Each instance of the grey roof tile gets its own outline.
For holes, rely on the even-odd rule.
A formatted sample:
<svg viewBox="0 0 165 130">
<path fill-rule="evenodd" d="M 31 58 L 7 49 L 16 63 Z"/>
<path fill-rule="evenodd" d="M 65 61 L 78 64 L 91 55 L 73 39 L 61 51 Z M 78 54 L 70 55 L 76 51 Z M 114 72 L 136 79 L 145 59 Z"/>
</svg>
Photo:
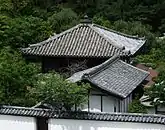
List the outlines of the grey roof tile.
<svg viewBox="0 0 165 130">
<path fill-rule="evenodd" d="M 137 37 L 131 36 L 117 32 L 113 30 L 108 29 L 95 24 L 80 24 L 68 30 L 50 38 L 40 43 L 34 44 L 27 48 L 22 49 L 22 53 L 31 55 L 52 56 L 62 56 L 81 57 L 110 57 L 116 55 L 129 55 L 129 50 L 133 55 L 145 42 L 145 40 Z M 125 50 L 122 49 L 125 48 Z"/>
<path fill-rule="evenodd" d="M 54 111 L 50 109 L 32 108 L 21 107 L 11 106 L 0 106 L 0 114 L 5 115 L 10 115 L 23 116 L 38 117 L 64 119 L 76 119 L 91 120 L 110 121 L 115 121 L 130 122 L 149 123 L 165 124 L 165 117 L 164 115 L 148 114 L 130 113 L 91 113 L 87 112 L 65 111 Z"/>
<path fill-rule="evenodd" d="M 120 97 L 125 98 L 149 75 L 149 73 L 143 70 L 137 68 L 131 65 L 126 63 L 119 59 L 119 57 L 115 56 L 105 62 L 100 65 L 94 67 L 80 72 L 75 73 L 74 75 L 67 79 L 72 82 L 76 82 L 82 80 L 86 80 L 100 88 L 115 95 Z"/>
</svg>

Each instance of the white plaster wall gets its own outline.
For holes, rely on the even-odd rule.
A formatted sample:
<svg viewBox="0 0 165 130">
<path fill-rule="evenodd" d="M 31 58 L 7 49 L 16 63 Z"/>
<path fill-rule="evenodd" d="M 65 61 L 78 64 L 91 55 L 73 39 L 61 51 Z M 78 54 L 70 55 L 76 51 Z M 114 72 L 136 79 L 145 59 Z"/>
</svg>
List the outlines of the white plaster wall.
<svg viewBox="0 0 165 130">
<path fill-rule="evenodd" d="M 49 122 L 49 130 L 165 130 L 165 125 L 157 124 L 146 123 L 142 123 L 120 122 L 101 121 L 97 121 L 81 120 L 74 120 L 56 119 L 50 119 Z"/>
<path fill-rule="evenodd" d="M 14 116 L 6 115 L 0 115 L 0 130 L 36 130 L 36 123 L 35 118 L 29 117 Z"/>
</svg>

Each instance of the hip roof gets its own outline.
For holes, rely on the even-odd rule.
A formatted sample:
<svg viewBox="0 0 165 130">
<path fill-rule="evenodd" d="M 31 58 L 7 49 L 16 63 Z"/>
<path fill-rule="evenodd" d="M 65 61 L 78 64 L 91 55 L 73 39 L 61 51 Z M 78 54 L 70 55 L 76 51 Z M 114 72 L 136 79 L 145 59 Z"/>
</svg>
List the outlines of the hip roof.
<svg viewBox="0 0 165 130">
<path fill-rule="evenodd" d="M 111 57 L 115 55 L 123 55 L 125 56 L 136 53 L 139 49 L 145 42 L 144 38 L 140 38 L 133 36 L 127 35 L 101 26 L 94 24 L 78 24 L 78 25 L 72 28 L 61 33 L 51 37 L 47 40 L 43 41 L 43 42 L 31 45 L 27 48 L 25 48 L 21 49 L 23 53 L 29 55 L 50 56 L 55 56 L 53 57 L 60 56 L 81 57 Z"/>
</svg>

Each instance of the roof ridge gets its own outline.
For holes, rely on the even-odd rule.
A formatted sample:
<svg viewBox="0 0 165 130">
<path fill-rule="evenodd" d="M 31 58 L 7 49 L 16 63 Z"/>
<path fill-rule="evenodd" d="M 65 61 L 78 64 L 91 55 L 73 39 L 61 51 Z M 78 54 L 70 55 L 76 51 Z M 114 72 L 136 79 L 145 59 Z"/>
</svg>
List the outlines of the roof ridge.
<svg viewBox="0 0 165 130">
<path fill-rule="evenodd" d="M 38 43 L 30 45 L 29 47 L 25 48 L 20 48 L 23 53 L 29 55 L 34 55 L 41 56 L 39 55 L 46 56 L 57 56 L 84 57 L 110 57 L 115 55 L 115 54 L 124 56 L 128 56 L 134 54 L 141 46 L 140 44 L 144 45 L 143 41 L 133 40 L 135 39 L 128 38 L 121 36 L 118 41 L 117 37 L 118 38 L 119 35 L 114 33 L 111 37 L 111 34 L 112 33 L 100 28 L 104 28 L 105 27 L 98 28 L 99 25 L 91 24 L 87 24 L 83 23 L 85 24 L 79 24 L 65 31 L 53 36 L 48 39 Z M 87 47 L 89 46 L 95 51 L 90 51 L 92 50 Z M 84 48 L 82 52 L 79 47 Z M 132 39 L 135 43 L 133 46 Z M 114 36 L 115 37 L 111 39 L 112 36 Z M 53 48 L 57 48 L 54 51 Z M 72 49 L 75 48 L 76 50 Z"/>
<path fill-rule="evenodd" d="M 55 36 L 50 37 L 47 39 L 41 42 L 34 44 L 30 44 L 28 48 L 39 46 L 40 46 L 47 43 L 52 41 L 62 36 L 63 35 L 67 34 L 68 33 L 69 33 L 75 29 L 76 29 L 83 26 L 89 26 L 86 24 L 79 24 L 77 25 L 72 27 L 72 28 L 65 30 L 65 31 L 55 35 Z M 25 47 L 25 49 L 26 49 L 26 48 Z"/>
<path fill-rule="evenodd" d="M 88 25 L 91 29 L 99 35 L 103 37 L 108 43 L 120 50 L 122 51 L 126 48 L 123 46 L 121 47 L 115 44 L 108 38 L 102 34 L 99 33 L 101 32 L 97 32 L 99 31 L 94 28 L 93 27 L 94 24 L 90 25 Z M 110 41 L 111 41 L 111 42 L 110 43 Z"/>
<path fill-rule="evenodd" d="M 137 35 L 135 36 L 136 35 L 131 35 L 120 32 L 106 27 L 96 24 L 93 24 L 93 25 L 102 29 L 104 29 L 111 32 L 124 36 L 130 38 L 141 40 L 145 40 L 145 37 L 138 37 Z"/>
<path fill-rule="evenodd" d="M 85 73 L 82 78 L 83 79 L 90 78 L 90 77 L 95 75 L 101 71 L 102 70 L 106 68 L 107 66 L 107 65 L 111 64 L 118 59 L 120 59 L 120 56 L 116 55 L 117 56 L 114 56 L 102 63 L 103 64 L 98 65 L 98 67 L 90 72 L 89 73 Z"/>
</svg>

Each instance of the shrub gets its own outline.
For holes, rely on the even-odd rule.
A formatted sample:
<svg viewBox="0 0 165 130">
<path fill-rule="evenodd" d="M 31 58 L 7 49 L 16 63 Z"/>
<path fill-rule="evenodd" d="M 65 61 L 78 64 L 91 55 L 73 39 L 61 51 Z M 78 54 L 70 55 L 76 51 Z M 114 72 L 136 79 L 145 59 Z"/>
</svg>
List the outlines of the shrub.
<svg viewBox="0 0 165 130">
<path fill-rule="evenodd" d="M 146 107 L 141 104 L 139 100 L 136 99 L 132 101 L 133 102 L 129 104 L 128 112 L 131 113 L 147 113 L 147 111 Z"/>
</svg>

